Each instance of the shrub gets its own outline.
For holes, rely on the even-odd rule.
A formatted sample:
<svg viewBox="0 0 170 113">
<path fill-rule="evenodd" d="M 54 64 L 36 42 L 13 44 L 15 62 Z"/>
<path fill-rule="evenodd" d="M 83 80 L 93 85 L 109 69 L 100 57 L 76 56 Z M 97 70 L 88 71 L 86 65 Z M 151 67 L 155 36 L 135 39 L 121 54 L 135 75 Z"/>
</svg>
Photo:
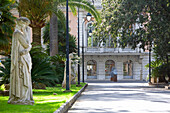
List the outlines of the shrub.
<svg viewBox="0 0 170 113">
<path fill-rule="evenodd" d="M 156 59 L 156 60 L 151 62 L 151 70 L 152 68 L 151 75 L 153 77 L 159 77 L 159 82 L 167 82 L 165 78 L 165 77 L 169 75 L 170 74 L 169 69 L 170 71 L 170 65 L 169 67 L 170 64 L 165 64 L 160 60 Z M 148 64 L 144 67 L 149 68 L 149 64 Z M 167 74 L 168 72 L 168 75 Z"/>
<path fill-rule="evenodd" d="M 53 86 L 58 82 L 58 78 L 57 78 L 54 65 L 53 66 L 50 60 L 50 56 L 48 56 L 45 52 L 45 51 L 42 47 L 36 46 L 37 47 L 33 47 L 30 53 L 31 53 L 32 59 L 32 74 L 31 72 L 32 79 L 32 83 L 35 84 L 43 83 L 44 84 L 47 86 Z"/>
<path fill-rule="evenodd" d="M 0 87 L 0 91 L 5 91 L 5 85 L 3 83 Z"/>
<path fill-rule="evenodd" d="M 1 80 L 0 85 L 5 84 L 9 84 L 10 80 L 10 71 L 11 59 L 10 58 L 6 58 L 3 62 L 2 60 L 2 65 L 0 67 L 0 77 L 2 77 L 2 82 Z"/>
<path fill-rule="evenodd" d="M 46 85 L 47 86 L 53 86 L 57 83 L 61 83 L 61 82 L 63 79 L 63 68 L 62 63 L 58 63 L 57 65 L 53 65 L 52 62 L 55 59 L 52 60 L 50 56 L 48 56 L 43 48 L 36 46 L 38 47 L 33 47 L 30 53 L 31 53 L 32 59 L 32 68 L 31 73 L 32 79 L 32 83 L 37 84 L 42 83 Z M 9 84 L 10 80 L 10 72 L 11 60 L 10 58 L 6 58 L 2 63 L 4 65 L 0 66 L 0 77 L 2 77 L 2 82 L 1 80 L 0 85 L 5 84 Z M 62 59 L 62 57 L 60 57 L 55 61 L 59 60 L 59 58 Z"/>
<path fill-rule="evenodd" d="M 55 68 L 54 67 L 55 71 L 55 75 L 57 76 L 58 80 L 57 84 L 58 83 L 61 84 L 64 78 L 64 69 L 65 65 L 64 67 L 65 63 L 64 65 L 65 60 L 65 56 L 60 55 L 57 55 L 49 57 L 51 58 L 50 61 L 53 62 L 52 64 Z"/>
</svg>

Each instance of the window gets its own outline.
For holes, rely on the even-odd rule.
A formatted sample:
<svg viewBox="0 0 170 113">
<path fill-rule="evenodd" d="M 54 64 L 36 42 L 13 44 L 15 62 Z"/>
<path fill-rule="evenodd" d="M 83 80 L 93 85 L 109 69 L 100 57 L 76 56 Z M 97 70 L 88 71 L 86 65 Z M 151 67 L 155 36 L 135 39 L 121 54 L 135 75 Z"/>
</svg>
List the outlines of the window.
<svg viewBox="0 0 170 113">
<path fill-rule="evenodd" d="M 123 72 L 124 78 L 132 78 L 133 74 L 133 69 L 132 71 L 133 65 L 133 64 L 131 60 L 124 62 L 123 65 Z M 126 77 L 126 76 L 130 76 L 131 77 Z"/>
<path fill-rule="evenodd" d="M 115 67 L 115 62 L 112 60 L 107 60 L 105 63 L 105 77 L 108 78 L 109 77 L 110 79 L 110 73 L 113 67 Z"/>
<path fill-rule="evenodd" d="M 87 62 L 87 74 L 88 78 L 93 78 L 97 78 L 96 74 L 97 76 L 97 64 L 95 60 L 91 60 Z M 93 77 L 89 77 L 92 76 L 93 76 Z M 94 76 L 95 76 L 96 77 L 94 77 Z"/>
</svg>

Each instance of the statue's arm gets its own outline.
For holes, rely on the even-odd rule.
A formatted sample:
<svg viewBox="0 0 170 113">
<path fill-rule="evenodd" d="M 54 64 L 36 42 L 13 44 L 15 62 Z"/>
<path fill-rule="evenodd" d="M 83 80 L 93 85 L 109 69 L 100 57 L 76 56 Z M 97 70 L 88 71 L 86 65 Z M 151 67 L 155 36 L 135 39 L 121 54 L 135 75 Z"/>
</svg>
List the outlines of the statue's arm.
<svg viewBox="0 0 170 113">
<path fill-rule="evenodd" d="M 28 51 L 30 51 L 32 47 L 31 44 L 30 44 L 28 48 L 25 49 L 20 52 L 21 55 L 25 55 L 26 54 L 30 52 Z"/>
<path fill-rule="evenodd" d="M 31 44 L 27 43 L 25 39 L 24 38 L 23 34 L 19 33 L 21 32 L 16 32 L 15 35 L 16 38 L 17 36 L 20 43 L 24 48 L 24 50 L 20 51 L 21 56 L 22 55 L 28 53 L 31 49 L 32 45 L 31 47 Z"/>
<path fill-rule="evenodd" d="M 24 38 L 24 35 L 18 31 L 16 31 L 14 35 L 15 35 L 15 39 L 17 37 L 19 41 L 19 42 L 25 49 L 29 47 L 29 45 Z"/>
</svg>

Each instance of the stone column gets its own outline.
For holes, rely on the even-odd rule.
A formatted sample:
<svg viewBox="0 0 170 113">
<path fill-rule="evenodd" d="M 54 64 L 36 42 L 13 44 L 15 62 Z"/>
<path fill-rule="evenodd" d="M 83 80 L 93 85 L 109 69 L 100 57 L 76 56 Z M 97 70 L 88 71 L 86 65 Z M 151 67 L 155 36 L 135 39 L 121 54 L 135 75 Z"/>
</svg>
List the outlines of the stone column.
<svg viewBox="0 0 170 113">
<path fill-rule="evenodd" d="M 84 79 L 86 82 L 87 78 L 87 60 L 85 58 L 84 65 Z"/>
<path fill-rule="evenodd" d="M 137 62 L 133 62 L 133 79 L 138 80 L 140 80 L 141 69 L 141 65 Z"/>
<path fill-rule="evenodd" d="M 97 66 L 99 67 L 97 67 L 98 71 L 98 74 L 97 79 L 100 80 L 105 80 L 105 63 L 102 58 L 100 58 Z"/>
<path fill-rule="evenodd" d="M 142 66 L 143 68 L 142 69 L 143 79 L 146 80 L 147 80 L 147 77 L 149 73 L 149 70 L 145 68 L 145 64 L 146 66 L 149 62 L 148 58 L 149 59 L 148 57 L 150 56 L 146 55 L 144 57 L 143 55 L 142 63 L 143 65 Z"/>
<path fill-rule="evenodd" d="M 123 78 L 123 62 L 119 62 L 121 61 L 117 62 L 116 69 L 117 67 L 117 74 L 118 72 L 117 78 L 118 80 L 122 80 Z"/>
</svg>

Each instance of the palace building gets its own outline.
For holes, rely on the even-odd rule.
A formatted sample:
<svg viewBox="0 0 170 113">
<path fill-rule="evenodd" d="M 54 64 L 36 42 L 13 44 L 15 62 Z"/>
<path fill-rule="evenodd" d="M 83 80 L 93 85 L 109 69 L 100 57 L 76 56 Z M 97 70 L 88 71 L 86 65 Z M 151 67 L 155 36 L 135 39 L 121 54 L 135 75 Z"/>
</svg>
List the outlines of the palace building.
<svg viewBox="0 0 170 113">
<path fill-rule="evenodd" d="M 80 47 L 81 59 L 83 55 L 82 52 L 82 42 L 83 40 L 84 54 L 84 80 L 109 80 L 110 78 L 110 73 L 113 66 L 117 69 L 118 76 L 117 74 L 117 79 L 120 80 L 145 80 L 147 79 L 148 71 L 145 67 L 145 65 L 149 63 L 149 55 L 148 51 L 144 51 L 144 50 L 138 47 L 134 50 L 127 46 L 127 47 L 123 49 L 119 48 L 114 48 L 114 46 L 111 38 L 108 39 L 105 44 L 98 44 L 100 43 L 95 40 L 96 37 L 90 36 L 89 31 L 89 30 L 93 30 L 92 21 L 86 22 L 88 21 L 84 21 L 86 16 L 87 12 L 80 10 L 80 37 Z M 94 2 L 94 6 L 99 10 L 103 9 L 102 8 L 101 4 L 101 0 L 95 0 Z M 81 65 L 81 77 L 82 75 L 82 63 Z M 105 45 L 103 46 L 98 46 L 100 45 Z"/>
</svg>

